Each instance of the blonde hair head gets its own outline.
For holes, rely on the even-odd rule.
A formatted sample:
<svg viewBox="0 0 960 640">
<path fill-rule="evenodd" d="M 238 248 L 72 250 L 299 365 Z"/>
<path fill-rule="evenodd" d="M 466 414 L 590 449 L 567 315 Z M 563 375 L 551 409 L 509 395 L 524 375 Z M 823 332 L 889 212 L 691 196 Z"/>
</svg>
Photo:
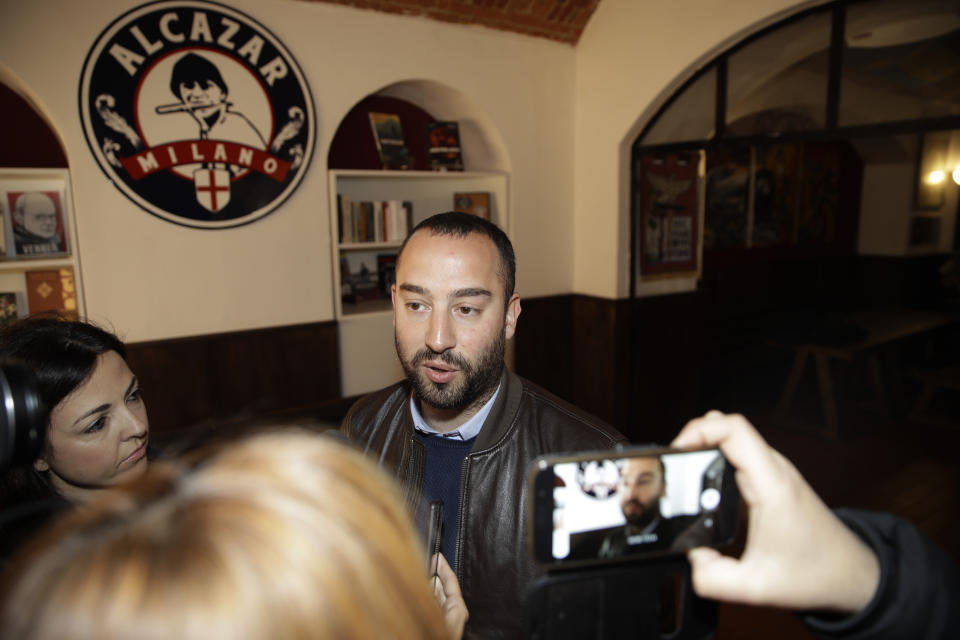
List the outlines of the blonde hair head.
<svg viewBox="0 0 960 640">
<path fill-rule="evenodd" d="M 370 462 L 344 444 L 306 432 L 287 430 L 253 436 L 228 446 L 187 473 L 157 462 L 133 485 L 112 491 L 90 507 L 73 515 L 22 556 L 24 570 L 5 600 L 2 627 L 10 637 L 106 640 L 135 637 L 142 639 L 287 639 L 446 638 L 442 614 L 429 589 L 423 552 L 398 489 Z"/>
</svg>

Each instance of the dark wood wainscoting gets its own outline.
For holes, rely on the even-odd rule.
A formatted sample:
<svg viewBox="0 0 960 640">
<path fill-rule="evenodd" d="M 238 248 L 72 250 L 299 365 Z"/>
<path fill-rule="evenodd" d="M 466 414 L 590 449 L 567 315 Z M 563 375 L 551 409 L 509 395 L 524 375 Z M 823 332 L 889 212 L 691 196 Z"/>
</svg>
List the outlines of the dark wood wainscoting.
<svg viewBox="0 0 960 640">
<path fill-rule="evenodd" d="M 200 424 L 231 420 L 294 417 L 313 417 L 319 419 L 335 419 L 343 410 L 340 395 L 337 326 L 335 322 L 323 322 L 128 344 L 128 362 L 141 381 L 149 412 L 152 431 L 156 434 L 174 434 L 188 431 Z"/>
<path fill-rule="evenodd" d="M 573 321 L 574 295 L 560 295 L 549 297 L 521 299 L 522 311 L 518 321 L 514 339 L 514 368 L 517 373 L 535 382 L 567 401 L 575 402 L 576 377 L 574 373 L 574 338 Z M 608 420 L 596 407 L 591 407 L 590 411 Z"/>
<path fill-rule="evenodd" d="M 613 424 L 635 443 L 669 442 L 683 424 L 700 411 L 700 384 L 703 354 L 703 333 L 699 295 L 692 293 L 641 299 L 632 303 L 628 300 L 612 300 L 580 295 L 567 295 L 525 299 L 515 339 L 515 368 L 517 372 L 565 399 Z"/>
</svg>

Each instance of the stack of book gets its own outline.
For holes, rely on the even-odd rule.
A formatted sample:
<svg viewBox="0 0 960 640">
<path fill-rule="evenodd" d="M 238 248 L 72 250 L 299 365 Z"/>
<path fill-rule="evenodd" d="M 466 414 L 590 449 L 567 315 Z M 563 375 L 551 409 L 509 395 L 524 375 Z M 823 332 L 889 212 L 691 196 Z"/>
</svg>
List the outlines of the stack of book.
<svg viewBox="0 0 960 640">
<path fill-rule="evenodd" d="M 337 208 L 339 235 L 339 242 L 345 244 L 367 242 L 402 242 L 411 228 L 412 202 L 396 200 L 374 201 L 363 201 L 353 200 L 346 196 L 338 193 Z"/>
</svg>

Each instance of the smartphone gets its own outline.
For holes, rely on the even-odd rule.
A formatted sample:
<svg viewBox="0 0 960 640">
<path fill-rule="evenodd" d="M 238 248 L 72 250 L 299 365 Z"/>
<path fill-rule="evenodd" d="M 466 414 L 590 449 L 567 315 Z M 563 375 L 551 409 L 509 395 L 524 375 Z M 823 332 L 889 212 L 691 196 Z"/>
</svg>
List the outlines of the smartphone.
<svg viewBox="0 0 960 640">
<path fill-rule="evenodd" d="M 541 456 L 533 462 L 530 472 L 530 511 L 529 548 L 537 564 L 555 568 L 622 562 L 681 553 L 696 546 L 721 546 L 732 542 L 736 532 L 740 501 L 732 467 L 718 448 L 683 450 L 666 448 L 632 447 L 618 450 L 578 454 Z"/>
</svg>

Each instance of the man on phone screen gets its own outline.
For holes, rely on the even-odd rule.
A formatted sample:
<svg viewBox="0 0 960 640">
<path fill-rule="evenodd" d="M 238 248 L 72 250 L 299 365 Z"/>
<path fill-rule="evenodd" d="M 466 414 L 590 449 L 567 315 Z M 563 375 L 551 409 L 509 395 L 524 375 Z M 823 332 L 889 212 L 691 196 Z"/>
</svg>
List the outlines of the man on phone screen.
<svg viewBox="0 0 960 640">
<path fill-rule="evenodd" d="M 626 523 L 609 531 L 600 546 L 599 557 L 612 558 L 631 553 L 657 551 L 670 548 L 676 539 L 696 520 L 698 516 L 680 516 L 669 518 L 662 516 L 660 502 L 666 495 L 665 465 L 660 457 L 639 457 L 626 459 L 621 469 L 620 489 L 620 504 Z"/>
</svg>

